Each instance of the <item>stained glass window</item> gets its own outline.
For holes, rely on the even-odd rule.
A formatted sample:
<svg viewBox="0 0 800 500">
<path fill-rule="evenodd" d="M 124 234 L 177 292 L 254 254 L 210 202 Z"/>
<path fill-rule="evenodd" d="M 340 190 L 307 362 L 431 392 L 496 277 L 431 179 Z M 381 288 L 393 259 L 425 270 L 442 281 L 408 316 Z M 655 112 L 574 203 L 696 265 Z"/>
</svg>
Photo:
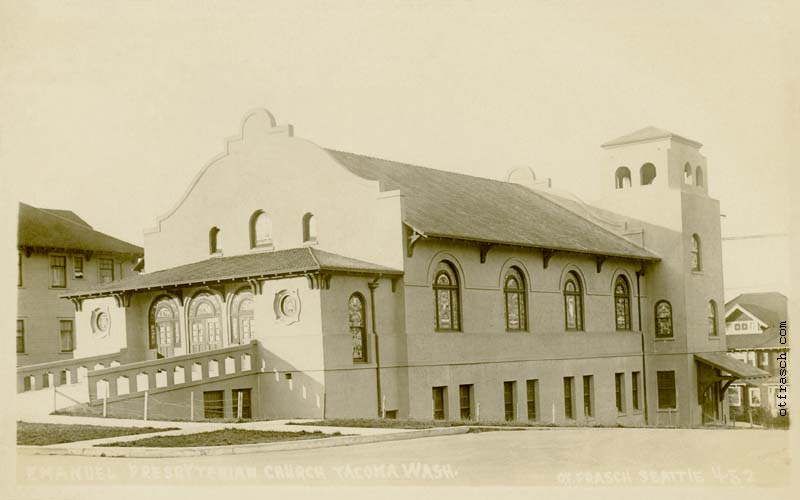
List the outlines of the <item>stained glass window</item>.
<svg viewBox="0 0 800 500">
<path fill-rule="evenodd" d="M 433 286 L 436 304 L 436 330 L 450 330 L 457 331 L 461 330 L 460 319 L 459 288 L 456 271 L 449 262 L 443 261 L 438 264 Z"/>
<path fill-rule="evenodd" d="M 718 336 L 717 321 L 717 317 L 716 304 L 713 300 L 708 302 L 708 336 Z"/>
<path fill-rule="evenodd" d="M 631 330 L 630 298 L 630 294 L 627 280 L 621 276 L 616 279 L 614 294 L 615 300 L 615 321 L 617 330 Z"/>
<path fill-rule="evenodd" d="M 527 330 L 526 305 L 526 295 L 523 276 L 517 269 L 512 267 L 506 275 L 504 288 L 506 307 L 506 329 L 510 331 L 522 331 Z"/>
<path fill-rule="evenodd" d="M 701 271 L 701 249 L 699 237 L 695 233 L 692 237 L 690 244 L 690 257 L 691 269 L 694 271 Z"/>
<path fill-rule="evenodd" d="M 584 330 L 583 319 L 583 314 L 582 291 L 580 281 L 578 277 L 574 272 L 570 272 L 566 281 L 564 288 L 565 314 L 566 330 Z"/>
<path fill-rule="evenodd" d="M 655 336 L 658 338 L 669 338 L 673 337 L 672 311 L 671 306 L 668 301 L 661 301 L 656 304 L 655 310 L 656 328 Z"/>
<path fill-rule="evenodd" d="M 352 348 L 352 358 L 354 362 L 366 362 L 367 358 L 366 353 L 367 349 L 366 343 L 365 310 L 364 301 L 361 295 L 357 293 L 350 296 L 348 305 L 349 327 L 351 336 Z"/>
<path fill-rule="evenodd" d="M 181 345 L 178 325 L 178 312 L 176 306 L 171 298 L 164 296 L 156 301 L 151 308 L 149 321 L 150 333 L 150 348 L 155 349 L 161 346 Z"/>
</svg>

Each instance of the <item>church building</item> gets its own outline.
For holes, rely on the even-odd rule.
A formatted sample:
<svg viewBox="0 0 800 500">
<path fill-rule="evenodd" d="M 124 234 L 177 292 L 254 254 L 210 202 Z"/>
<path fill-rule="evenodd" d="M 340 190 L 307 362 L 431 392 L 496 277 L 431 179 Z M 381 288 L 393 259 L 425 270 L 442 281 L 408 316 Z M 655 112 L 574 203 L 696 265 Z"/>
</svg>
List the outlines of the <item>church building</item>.
<svg viewBox="0 0 800 500">
<path fill-rule="evenodd" d="M 592 206 L 523 178 L 492 180 L 327 149 L 294 135 L 292 125 L 279 125 L 269 112 L 259 109 L 245 116 L 240 135 L 228 141 L 224 152 L 201 169 L 179 201 L 145 233 L 145 273 L 63 294 L 76 308 L 75 366 L 22 374 L 35 380 L 48 377 L 86 385 L 88 410 L 136 418 L 251 418 L 255 419 L 372 417 L 482 421 L 521 421 L 560 425 L 693 426 L 722 423 L 727 414 L 726 389 L 734 380 L 768 375 L 726 354 L 719 203 L 708 196 L 709 168 L 697 142 L 651 126 L 603 145 L 609 194 Z"/>
</svg>

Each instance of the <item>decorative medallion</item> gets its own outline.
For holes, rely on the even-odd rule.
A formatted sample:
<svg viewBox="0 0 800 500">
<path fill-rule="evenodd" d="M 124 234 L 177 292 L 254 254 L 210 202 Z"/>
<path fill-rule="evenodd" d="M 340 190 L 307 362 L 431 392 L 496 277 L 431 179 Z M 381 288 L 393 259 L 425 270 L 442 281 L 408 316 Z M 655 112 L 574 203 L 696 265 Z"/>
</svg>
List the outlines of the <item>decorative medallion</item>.
<svg viewBox="0 0 800 500">
<path fill-rule="evenodd" d="M 92 311 L 90 323 L 93 335 L 97 338 L 103 338 L 109 335 L 110 329 L 110 316 L 106 307 L 101 308 L 96 308 Z"/>
<path fill-rule="evenodd" d="M 275 294 L 274 309 L 276 316 L 276 320 L 287 325 L 299 321 L 300 305 L 298 290 L 282 290 Z"/>
</svg>

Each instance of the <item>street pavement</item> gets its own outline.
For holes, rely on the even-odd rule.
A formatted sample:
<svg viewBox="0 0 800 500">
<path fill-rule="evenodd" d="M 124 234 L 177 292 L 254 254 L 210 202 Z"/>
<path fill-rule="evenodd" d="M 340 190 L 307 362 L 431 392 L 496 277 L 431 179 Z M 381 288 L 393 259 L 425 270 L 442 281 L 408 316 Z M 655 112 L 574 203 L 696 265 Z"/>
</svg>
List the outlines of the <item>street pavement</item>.
<svg viewBox="0 0 800 500">
<path fill-rule="evenodd" d="M 741 429 L 547 429 L 487 432 L 321 449 L 272 452 L 243 455 L 185 458 L 113 458 L 17 455 L 17 484 L 27 488 L 93 484 L 165 485 L 272 486 L 437 486 L 640 487 L 717 488 L 786 487 L 790 476 L 789 432 Z"/>
</svg>

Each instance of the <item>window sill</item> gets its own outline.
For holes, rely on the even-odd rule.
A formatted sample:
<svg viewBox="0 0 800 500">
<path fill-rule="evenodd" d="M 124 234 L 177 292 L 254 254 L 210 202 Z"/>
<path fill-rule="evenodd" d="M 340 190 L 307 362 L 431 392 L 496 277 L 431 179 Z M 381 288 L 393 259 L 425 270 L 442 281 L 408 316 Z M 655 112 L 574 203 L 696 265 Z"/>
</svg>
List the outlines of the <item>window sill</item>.
<svg viewBox="0 0 800 500">
<path fill-rule="evenodd" d="M 223 257 L 223 255 L 222 251 L 218 251 L 210 253 L 210 257 L 213 258 Z"/>
<path fill-rule="evenodd" d="M 462 330 L 456 330 L 446 329 L 448 330 L 442 329 L 435 329 L 434 331 L 438 333 L 463 333 Z"/>
<path fill-rule="evenodd" d="M 319 244 L 317 239 L 313 239 L 311 240 L 303 241 L 303 246 L 311 246 Z"/>
<path fill-rule="evenodd" d="M 720 338 L 720 336 L 707 336 L 708 340 L 719 340 Z"/>
<path fill-rule="evenodd" d="M 696 275 L 704 275 L 704 271 L 700 270 L 693 270 L 692 269 L 691 274 Z"/>
<path fill-rule="evenodd" d="M 674 337 L 672 338 L 655 338 L 654 340 L 657 342 L 667 342 L 676 340 L 674 338 Z"/>
<path fill-rule="evenodd" d="M 515 334 L 527 334 L 531 332 L 528 330 L 509 329 L 505 329 L 506 333 Z"/>
</svg>

